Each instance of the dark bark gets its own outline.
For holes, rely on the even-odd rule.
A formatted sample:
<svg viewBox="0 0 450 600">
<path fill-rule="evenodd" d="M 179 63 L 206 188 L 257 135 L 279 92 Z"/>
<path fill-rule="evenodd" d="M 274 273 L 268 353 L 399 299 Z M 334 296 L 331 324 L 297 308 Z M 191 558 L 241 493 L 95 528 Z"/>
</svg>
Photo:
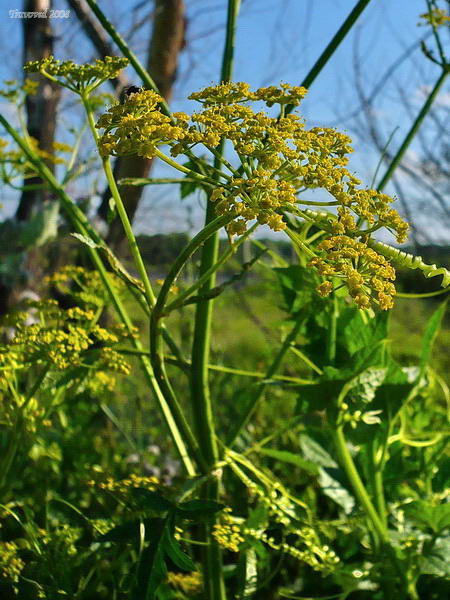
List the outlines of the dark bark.
<svg viewBox="0 0 450 600">
<path fill-rule="evenodd" d="M 40 149 L 52 153 L 56 126 L 56 117 L 57 107 L 60 96 L 60 88 L 39 74 L 28 74 L 28 78 L 36 80 L 39 84 L 36 94 L 28 96 L 26 101 L 27 125 L 30 135 L 37 140 Z M 39 60 L 53 54 L 53 42 L 52 19 L 37 19 L 23 19 L 24 49 L 24 61 Z M 22 193 L 16 213 L 17 221 L 27 221 L 49 196 L 49 192 L 44 190 L 27 190 Z M 24 11 L 43 11 L 52 9 L 52 0 L 24 0 Z M 42 184 L 40 178 L 27 179 L 27 184 Z M 47 162 L 47 166 L 53 171 L 54 167 L 53 162 Z"/>
</svg>

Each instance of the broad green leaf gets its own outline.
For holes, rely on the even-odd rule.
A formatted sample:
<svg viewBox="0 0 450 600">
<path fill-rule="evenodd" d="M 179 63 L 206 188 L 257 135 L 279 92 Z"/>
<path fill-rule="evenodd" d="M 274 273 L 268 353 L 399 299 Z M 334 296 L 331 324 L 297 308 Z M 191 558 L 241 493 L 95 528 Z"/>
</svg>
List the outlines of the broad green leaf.
<svg viewBox="0 0 450 600">
<path fill-rule="evenodd" d="M 176 506 L 171 502 L 158 493 L 144 488 L 131 488 L 129 492 L 142 510 L 151 510 L 157 512 L 166 512 L 171 510 Z"/>
<path fill-rule="evenodd" d="M 408 505 L 405 511 L 408 516 L 417 522 L 431 529 L 434 533 L 439 534 L 445 529 L 450 528 L 450 503 L 445 503 L 434 505 L 419 501 Z"/>
<path fill-rule="evenodd" d="M 319 473 L 318 482 L 325 495 L 326 495 L 343 508 L 346 514 L 351 513 L 355 504 L 355 500 L 348 490 L 344 487 L 336 477 L 339 473 L 339 468 L 337 463 L 323 447 L 314 440 L 305 434 L 301 434 L 299 439 L 302 451 L 307 461 L 319 466 Z"/>
<path fill-rule="evenodd" d="M 57 225 L 59 210 L 59 202 L 53 201 L 47 205 L 29 221 L 24 224 L 20 230 L 19 243 L 27 248 L 34 247 L 39 247 L 52 240 L 57 236 Z"/>
<path fill-rule="evenodd" d="M 145 531 L 145 540 L 148 544 L 141 554 L 136 574 L 136 580 L 132 595 L 132 600 L 153 600 L 159 587 L 165 580 L 167 576 L 167 569 L 164 557 L 165 555 L 165 534 L 167 526 L 167 521 L 159 518 L 147 519 L 144 521 Z"/>
<path fill-rule="evenodd" d="M 388 311 L 379 312 L 372 318 L 362 314 L 360 310 L 352 307 L 349 307 L 342 310 L 338 320 L 338 343 L 345 347 L 349 354 L 353 355 L 363 349 L 375 345 L 388 336 L 388 322 L 389 316 Z"/>
<path fill-rule="evenodd" d="M 330 475 L 330 472 L 334 472 L 320 467 L 318 482 L 324 494 L 334 501 L 337 504 L 342 507 L 346 514 L 350 514 L 355 506 L 355 499 L 345 487 L 337 480 Z"/>
<path fill-rule="evenodd" d="M 274 268 L 273 270 L 278 278 L 285 304 L 285 309 L 291 314 L 298 312 L 304 306 L 311 303 L 314 298 L 314 304 L 318 307 L 324 302 L 316 292 L 315 288 L 318 282 L 312 270 L 298 265 L 292 265 L 285 268 Z"/>
<path fill-rule="evenodd" d="M 223 509 L 224 505 L 211 500 L 192 500 L 190 501 L 184 502 L 178 505 L 175 510 L 183 518 L 193 520 L 202 520 L 208 518 Z"/>
<path fill-rule="evenodd" d="M 123 542 L 130 543 L 136 541 L 139 535 L 139 530 L 141 523 L 141 519 L 135 519 L 133 520 L 127 521 L 115 527 L 106 533 L 96 538 L 96 541 L 100 543 L 109 542 Z"/>
<path fill-rule="evenodd" d="M 423 574 L 427 574 L 446 579 L 446 580 L 450 579 L 450 537 L 448 536 L 444 538 L 442 537 L 437 539 L 433 546 L 431 551 L 420 557 L 419 564 L 420 572 Z"/>
<path fill-rule="evenodd" d="M 300 446 L 304 456 L 307 460 L 322 467 L 337 468 L 337 464 L 327 451 L 323 447 L 310 437 L 305 434 L 301 434 L 299 437 Z"/>
<path fill-rule="evenodd" d="M 365 370 L 346 384 L 345 397 L 356 403 L 361 402 L 365 404 L 371 403 L 375 397 L 377 389 L 381 386 L 386 376 L 386 369 L 372 367 Z"/>
<path fill-rule="evenodd" d="M 420 360 L 420 366 L 421 376 L 425 371 L 425 369 L 430 359 L 432 349 L 435 339 L 439 332 L 441 327 L 443 317 L 447 308 L 448 300 L 445 300 L 433 314 L 428 322 L 422 339 L 422 348 Z"/>
<path fill-rule="evenodd" d="M 193 571 L 197 568 L 195 564 L 191 558 L 182 550 L 180 545 L 171 532 L 167 526 L 164 536 L 164 547 L 165 551 L 174 564 L 181 569 L 187 571 Z"/>
</svg>

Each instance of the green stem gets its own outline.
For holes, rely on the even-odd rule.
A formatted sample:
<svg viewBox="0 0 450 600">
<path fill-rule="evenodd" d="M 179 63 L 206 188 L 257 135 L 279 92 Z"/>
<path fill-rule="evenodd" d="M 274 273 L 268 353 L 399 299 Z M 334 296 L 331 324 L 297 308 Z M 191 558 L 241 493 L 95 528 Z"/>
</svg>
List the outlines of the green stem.
<svg viewBox="0 0 450 600">
<path fill-rule="evenodd" d="M 211 185 L 216 186 L 218 181 L 201 174 L 191 170 L 184 166 L 178 163 L 166 155 L 156 148 L 154 154 L 164 162 L 177 170 L 184 173 L 200 182 Z M 220 174 L 224 177 L 228 179 L 224 174 Z"/>
<path fill-rule="evenodd" d="M 250 371 L 222 365 L 209 364 L 207 369 L 214 371 L 232 374 L 238 376 L 254 378 L 266 380 L 266 373 L 255 371 Z M 315 383 L 311 380 L 294 377 L 274 374 L 271 379 L 273 380 L 302 385 L 312 385 Z M 191 364 L 189 360 L 184 360 L 174 356 L 166 355 L 166 362 L 185 369 L 190 368 Z M 150 352 L 145 351 L 139 352 L 133 349 L 125 348 L 116 348 L 117 351 L 126 355 L 137 355 L 142 354 L 146 356 L 150 356 Z"/>
<path fill-rule="evenodd" d="M 329 365 L 334 365 L 336 357 L 337 328 L 338 309 L 337 297 L 334 293 L 329 306 L 328 305 L 330 322 L 329 327 L 327 334 L 327 344 L 326 351 L 327 361 Z"/>
<path fill-rule="evenodd" d="M 78 232 L 83 235 L 89 237 L 100 246 L 104 242 L 92 227 L 84 214 L 66 193 L 54 176 L 40 159 L 28 146 L 1 114 L 0 122 L 20 147 L 31 162 L 36 168 L 40 176 L 47 181 L 58 196 L 71 221 Z M 195 475 L 196 471 L 188 452 L 179 427 L 174 418 L 171 409 L 167 403 L 158 385 L 148 359 L 144 356 L 140 356 L 141 366 L 148 383 L 154 394 L 175 446 L 187 472 L 191 476 Z M 113 305 L 120 319 L 130 334 L 133 345 L 138 351 L 142 351 L 143 347 L 140 341 L 134 338 L 133 324 L 121 300 L 114 290 L 109 274 L 104 265 L 97 250 L 88 246 L 87 250 L 107 290 Z"/>
<path fill-rule="evenodd" d="M 449 69 L 443 69 L 433 88 L 427 98 L 415 120 L 411 128 L 407 134 L 404 140 L 377 186 L 378 191 L 382 191 L 392 176 L 395 170 L 401 161 L 406 151 L 414 138 L 424 119 L 430 110 L 432 105 L 444 82 L 449 72 Z"/>
<path fill-rule="evenodd" d="M 354 492 L 365 512 L 382 544 L 388 544 L 389 541 L 387 531 L 383 523 L 374 507 L 365 487 L 360 477 L 348 448 L 344 434 L 342 425 L 337 425 L 333 433 L 336 449 L 342 466 L 346 474 Z"/>
<path fill-rule="evenodd" d="M 180 254 L 175 261 L 166 278 L 158 296 L 158 298 L 153 310 L 150 323 L 150 345 L 151 361 L 159 384 L 165 395 L 173 405 L 175 401 L 173 390 L 169 382 L 165 369 L 164 360 L 162 330 L 162 320 L 164 313 L 164 308 L 172 285 L 186 263 L 195 251 L 204 244 L 213 235 L 232 218 L 228 216 L 218 217 L 196 235 Z M 196 441 L 190 429 L 187 433 L 190 446 L 199 466 L 205 473 L 209 472 L 212 463 L 208 462 L 203 452 L 198 448 L 201 448 L 200 439 Z"/>
<path fill-rule="evenodd" d="M 377 447 L 374 439 L 370 444 L 369 450 L 370 454 L 371 475 L 372 479 L 373 492 L 376 508 L 381 521 L 383 522 L 384 527 L 387 527 L 387 516 L 383 480 L 383 457 L 379 458 L 377 455 Z"/>
<path fill-rule="evenodd" d="M 370 1 L 371 0 L 359 0 L 339 29 L 317 60 L 300 85 L 308 89 L 320 73 L 353 26 Z M 291 105 L 286 106 L 285 114 L 290 114 L 295 107 Z"/>
<path fill-rule="evenodd" d="M 201 451 L 207 463 L 213 467 L 218 459 L 218 453 L 208 375 L 213 300 L 203 300 L 198 303 L 196 307 L 192 353 L 191 398 L 195 430 Z M 222 563 L 222 554 L 219 546 L 212 536 L 213 518 L 205 526 L 205 540 L 211 543 L 205 550 L 203 564 L 203 573 L 205 584 L 205 595 L 208 600 L 226 600 L 226 595 Z M 221 82 L 227 82 L 231 80 L 234 53 L 236 24 L 240 6 L 240 0 L 228 0 L 226 36 L 221 69 Z M 219 239 L 217 233 L 206 241 L 201 254 L 200 277 L 214 265 L 218 258 Z M 202 498 L 208 500 L 218 499 L 219 493 L 219 482 L 215 480 L 202 487 Z M 206 295 L 215 285 L 215 274 L 214 272 L 199 290 L 199 295 Z M 205 227 L 215 219 L 215 205 L 208 200 L 205 219 Z M 221 170 L 222 162 L 216 156 L 214 166 L 217 170 Z M 224 143 L 223 140 L 218 149 L 220 156 L 224 155 Z"/>
<path fill-rule="evenodd" d="M 173 178 L 134 178 L 130 177 L 128 178 L 123 178 L 118 181 L 118 184 L 122 186 L 131 186 L 140 187 L 148 185 L 177 184 L 190 183 L 194 183 L 198 181 L 195 177 Z"/>
</svg>

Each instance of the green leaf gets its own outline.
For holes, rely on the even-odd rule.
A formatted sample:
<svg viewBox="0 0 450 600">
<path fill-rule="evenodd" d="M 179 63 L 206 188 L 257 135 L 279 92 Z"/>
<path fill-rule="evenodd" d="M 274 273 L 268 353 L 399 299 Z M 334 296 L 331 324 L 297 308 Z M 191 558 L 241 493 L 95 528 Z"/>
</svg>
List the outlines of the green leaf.
<svg viewBox="0 0 450 600">
<path fill-rule="evenodd" d="M 134 519 L 118 525 L 106 533 L 96 538 L 96 541 L 100 543 L 109 542 L 122 542 L 131 543 L 138 539 L 140 526 L 142 521 L 139 519 Z"/>
<path fill-rule="evenodd" d="M 181 502 L 191 495 L 198 488 L 205 483 L 210 480 L 210 475 L 201 475 L 203 476 L 198 476 L 190 478 L 185 482 L 181 488 L 179 498 L 178 496 L 178 501 Z"/>
<path fill-rule="evenodd" d="M 323 447 L 310 437 L 305 434 L 301 434 L 299 437 L 300 446 L 305 457 L 309 461 L 322 467 L 337 468 L 338 464 L 334 460 Z"/>
<path fill-rule="evenodd" d="M 175 505 L 158 493 L 144 488 L 131 488 L 130 493 L 141 509 L 146 510 L 151 510 L 157 512 L 166 512 L 175 508 Z"/>
<path fill-rule="evenodd" d="M 450 537 L 448 536 L 444 538 L 442 537 L 437 539 L 430 552 L 420 557 L 419 562 L 419 566 L 421 574 L 427 574 L 442 578 L 449 579 L 450 577 Z"/>
<path fill-rule="evenodd" d="M 57 223 L 59 211 L 59 202 L 53 201 L 47 205 L 29 221 L 24 224 L 20 230 L 19 243 L 27 248 L 34 247 L 39 247 L 52 240 L 57 236 Z"/>
<path fill-rule="evenodd" d="M 305 458 L 312 463 L 321 466 L 318 470 L 319 475 L 318 482 L 324 494 L 341 506 L 346 514 L 351 513 L 355 505 L 354 497 L 350 493 L 337 478 L 340 474 L 340 470 L 337 463 L 323 447 L 314 440 L 305 434 L 300 434 L 300 445 Z"/>
<path fill-rule="evenodd" d="M 292 464 L 303 470 L 316 475 L 318 474 L 319 470 L 316 464 L 301 457 L 291 452 L 282 450 L 278 450 L 269 448 L 259 448 L 259 453 L 274 459 L 278 461 L 287 463 Z"/>
<path fill-rule="evenodd" d="M 426 367 L 430 359 L 432 348 L 436 337 L 440 330 L 444 314 L 447 307 L 448 300 L 445 300 L 439 307 L 430 318 L 428 322 L 422 339 L 422 349 L 420 361 L 420 367 L 421 375 L 423 375 Z"/>
<path fill-rule="evenodd" d="M 164 536 L 164 548 L 167 554 L 175 565 L 181 569 L 187 571 L 195 571 L 197 567 L 191 558 L 181 549 L 180 545 L 173 535 L 173 534 L 167 527 Z"/>
<path fill-rule="evenodd" d="M 71 233 L 71 236 L 75 238 L 81 242 L 82 243 L 90 247 L 91 248 L 98 248 L 102 247 L 89 237 L 79 233 Z"/>
<path fill-rule="evenodd" d="M 285 308 L 291 315 L 297 312 L 304 306 L 314 301 L 315 307 L 318 307 L 324 303 L 321 297 L 316 293 L 315 288 L 318 282 L 317 278 L 312 270 L 298 265 L 292 265 L 285 268 L 274 268 L 273 270 L 278 278 L 285 304 Z"/>
<path fill-rule="evenodd" d="M 208 518 L 214 514 L 220 511 L 224 508 L 224 505 L 211 500 L 192 500 L 190 501 L 184 502 L 178 505 L 175 510 L 183 518 L 193 520 L 203 520 Z"/>
<path fill-rule="evenodd" d="M 349 514 L 353 511 L 355 504 L 355 499 L 350 493 L 337 479 L 334 478 L 329 474 L 334 472 L 334 470 L 328 470 L 320 467 L 318 482 L 324 494 L 334 501 L 337 504 L 342 507 L 345 513 Z M 335 473 L 339 473 L 337 469 Z"/>
<path fill-rule="evenodd" d="M 345 308 L 342 310 L 338 320 L 338 342 L 347 350 L 350 355 L 353 355 L 365 348 L 372 347 L 384 339 L 388 337 L 388 323 L 389 315 L 388 311 L 378 312 L 374 318 L 363 317 L 360 310 L 352 308 Z"/>
<path fill-rule="evenodd" d="M 430 529 L 437 534 L 450 527 L 450 503 L 445 503 L 436 505 L 432 505 L 425 502 L 418 501 L 406 506 L 405 513 L 417 523 L 421 524 Z"/>
<path fill-rule="evenodd" d="M 382 384 L 386 376 L 387 369 L 383 368 L 378 368 L 373 367 L 366 369 L 347 383 L 345 387 L 345 397 L 356 403 L 362 402 L 364 404 L 369 404 L 374 400 L 377 390 Z"/>
<path fill-rule="evenodd" d="M 157 591 L 160 585 L 166 580 L 167 574 L 167 567 L 164 559 L 165 551 L 165 533 L 167 525 L 166 520 L 156 518 L 144 520 L 145 532 L 145 540 L 149 542 L 148 546 L 143 550 L 140 557 L 136 574 L 136 579 L 132 595 L 132 600 L 154 600 Z"/>
</svg>

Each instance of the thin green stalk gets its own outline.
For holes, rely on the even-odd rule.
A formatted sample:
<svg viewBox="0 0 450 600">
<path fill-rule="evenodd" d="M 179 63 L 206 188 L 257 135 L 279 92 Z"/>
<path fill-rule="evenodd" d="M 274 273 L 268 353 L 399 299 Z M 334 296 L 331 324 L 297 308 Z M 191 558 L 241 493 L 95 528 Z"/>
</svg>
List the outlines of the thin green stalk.
<svg viewBox="0 0 450 600">
<path fill-rule="evenodd" d="M 340 461 L 354 492 L 379 538 L 379 541 L 383 544 L 388 544 L 389 542 L 387 531 L 383 523 L 374 507 L 370 498 L 357 470 L 352 457 L 348 449 L 346 440 L 343 431 L 343 425 L 337 425 L 333 433 L 336 448 Z"/>
<path fill-rule="evenodd" d="M 232 374 L 234 375 L 259 379 L 266 380 L 266 373 L 255 371 L 250 371 L 222 365 L 209 364 L 207 369 L 214 371 Z M 299 385 L 312 385 L 315 383 L 311 380 L 296 377 L 274 374 L 271 379 Z M 166 355 L 166 363 L 181 367 L 183 369 L 190 368 L 191 364 L 189 360 L 182 360 L 177 357 Z M 150 356 L 150 352 L 147 351 L 139 352 L 134 349 L 124 348 L 116 348 L 117 351 L 126 355 L 137 355 L 142 354 L 146 356 Z"/>
<path fill-rule="evenodd" d="M 353 26 L 370 1 L 371 0 L 359 0 L 339 29 L 322 53 L 300 85 L 308 89 L 320 73 Z M 295 107 L 291 105 L 286 106 L 285 114 L 291 113 Z"/>
<path fill-rule="evenodd" d="M 254 413 L 261 399 L 265 389 L 265 383 L 262 381 L 260 386 L 246 406 L 236 426 L 230 435 L 227 441 L 227 446 L 231 446 L 237 438 Z M 286 353 L 296 338 L 303 322 L 304 314 L 302 311 L 298 315 L 294 326 L 286 337 L 275 358 L 269 367 L 266 374 L 265 380 L 269 380 L 274 376 L 280 365 Z"/>
<path fill-rule="evenodd" d="M 206 176 L 191 170 L 184 166 L 178 163 L 163 153 L 156 148 L 155 151 L 155 155 L 168 165 L 177 170 L 184 173 L 193 178 L 207 185 L 208 184 L 215 186 L 217 185 L 217 180 Z M 226 179 L 230 179 L 226 174 L 222 173 L 214 173 L 215 175 L 224 177 Z"/>
<path fill-rule="evenodd" d="M 334 365 L 336 357 L 337 328 L 338 311 L 338 307 L 336 294 L 334 294 L 328 307 L 329 311 L 329 315 L 330 321 L 328 330 L 327 335 L 327 340 L 326 353 L 327 361 L 329 365 Z"/>
<path fill-rule="evenodd" d="M 378 191 L 382 191 L 392 176 L 395 170 L 401 161 L 405 153 L 419 129 L 424 119 L 429 112 L 433 103 L 443 84 L 450 70 L 444 67 L 434 86 L 427 98 L 404 140 L 377 186 Z"/>
<path fill-rule="evenodd" d="M 372 479 L 375 504 L 378 514 L 385 528 L 387 527 L 387 517 L 383 478 L 383 466 L 382 461 L 378 459 L 376 445 L 374 441 L 371 442 L 369 450 L 371 454 Z"/>
<path fill-rule="evenodd" d="M 40 159 L 28 146 L 1 114 L 0 122 L 11 136 L 21 148 L 29 159 L 35 166 L 41 177 L 46 180 L 58 196 L 72 223 L 79 233 L 90 238 L 95 242 L 101 245 L 103 242 L 98 234 L 92 227 L 84 214 L 66 193 L 54 176 Z M 193 476 L 196 472 L 180 430 L 183 430 L 183 422 L 178 424 L 175 420 L 171 410 L 159 387 L 150 364 L 146 356 L 141 356 L 140 361 L 145 376 L 154 394 L 175 446 L 188 474 Z M 110 277 L 96 249 L 88 246 L 87 250 L 107 290 L 113 305 L 120 319 L 129 333 L 133 334 L 133 326 L 130 318 L 118 295 L 114 291 Z M 131 335 L 131 339 L 136 350 L 143 350 L 142 343 Z"/>
<path fill-rule="evenodd" d="M 179 294 L 166 308 L 166 312 L 169 312 L 181 306 L 188 297 L 190 296 L 210 278 L 236 251 L 239 246 L 254 232 L 257 227 L 257 224 L 255 224 L 233 244 L 231 244 L 227 251 L 217 260 L 215 264 L 210 267 L 194 284 Z"/>
<path fill-rule="evenodd" d="M 140 187 L 148 185 L 176 184 L 191 183 L 197 182 L 197 179 L 188 177 L 180 178 L 136 178 L 131 177 L 127 178 L 123 178 L 118 181 L 118 185 L 125 186 L 123 185 L 129 186 Z"/>
</svg>

